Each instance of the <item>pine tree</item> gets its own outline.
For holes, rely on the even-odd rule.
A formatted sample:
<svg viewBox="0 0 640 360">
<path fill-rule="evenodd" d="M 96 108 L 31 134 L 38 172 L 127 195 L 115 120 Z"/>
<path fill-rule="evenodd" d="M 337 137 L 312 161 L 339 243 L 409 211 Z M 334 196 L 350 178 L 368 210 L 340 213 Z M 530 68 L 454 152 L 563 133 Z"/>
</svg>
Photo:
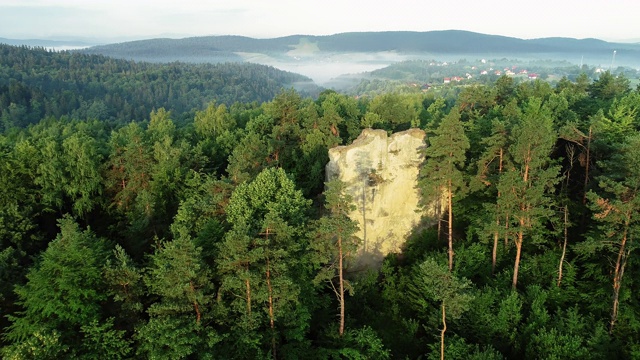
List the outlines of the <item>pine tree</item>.
<svg viewBox="0 0 640 360">
<path fill-rule="evenodd" d="M 150 256 L 150 264 L 144 280 L 150 296 L 159 299 L 148 308 L 149 320 L 137 330 L 136 338 L 141 343 L 137 353 L 153 358 L 161 357 L 176 358 L 185 358 L 201 352 L 212 352 L 214 346 L 219 340 L 213 325 L 214 320 L 210 302 L 213 297 L 213 286 L 210 281 L 210 274 L 200 257 L 201 249 L 196 247 L 189 237 L 181 237 L 171 241 L 162 243 L 154 254 Z"/>
<path fill-rule="evenodd" d="M 595 219 L 599 224 L 597 233 L 586 244 L 588 248 L 595 249 L 603 248 L 607 251 L 615 254 L 615 261 L 612 273 L 612 301 L 609 331 L 613 332 L 618 318 L 621 288 L 626 265 L 635 246 L 633 242 L 635 235 L 640 227 L 640 135 L 632 135 L 620 147 L 618 153 L 605 166 L 608 174 L 600 177 L 598 183 L 600 189 L 598 193 L 591 191 L 588 195 Z"/>
<path fill-rule="evenodd" d="M 130 350 L 128 343 L 124 338 L 124 331 L 113 329 L 113 319 L 106 318 L 101 305 L 108 297 L 103 276 L 103 267 L 108 256 L 107 244 L 88 230 L 82 232 L 76 223 L 69 216 L 59 220 L 60 232 L 27 275 L 27 283 L 15 289 L 24 311 L 8 318 L 13 321 L 6 338 L 14 344 L 7 350 L 12 356 L 27 355 L 31 349 L 26 344 L 43 346 L 42 351 L 56 356 L 61 356 L 66 353 L 73 357 L 82 356 L 93 359 L 99 354 L 91 353 L 98 348 L 102 349 L 106 358 L 123 358 Z M 42 355 L 34 355 L 37 359 Z"/>
<path fill-rule="evenodd" d="M 470 146 L 468 139 L 465 134 L 464 127 L 460 119 L 460 114 L 457 109 L 453 109 L 442 121 L 434 133 L 433 137 L 428 139 L 429 144 L 425 151 L 425 164 L 421 170 L 421 187 L 423 195 L 423 201 L 428 205 L 446 196 L 446 205 L 448 216 L 448 246 L 449 270 L 453 270 L 453 259 L 454 255 L 453 246 L 453 197 L 462 197 L 466 186 L 462 170 L 465 166 L 466 152 Z"/>
<path fill-rule="evenodd" d="M 415 268 L 409 294 L 413 303 L 417 306 L 420 311 L 426 311 L 432 306 L 432 302 L 437 302 L 440 308 L 441 314 L 442 328 L 440 331 L 441 344 L 440 349 L 440 360 L 444 359 L 445 353 L 445 334 L 447 330 L 447 319 L 451 320 L 455 320 L 461 317 L 463 313 L 467 310 L 473 297 L 468 293 L 471 286 L 471 281 L 463 278 L 459 278 L 450 271 L 433 259 L 429 258 Z"/>
<path fill-rule="evenodd" d="M 271 356 L 276 357 L 281 336 L 290 342 L 301 339 L 301 334 L 292 331 L 291 326 L 303 331 L 307 326 L 295 322 L 304 321 L 304 317 L 300 313 L 298 319 L 290 316 L 300 311 L 300 259 L 303 246 L 301 234 L 309 203 L 282 169 L 269 168 L 261 172 L 253 181 L 240 184 L 232 194 L 227 210 L 227 219 L 232 227 L 219 247 L 218 269 L 222 281 L 220 293 L 229 298 L 230 311 L 239 322 L 230 325 L 237 329 L 241 344 L 233 346 L 236 350 L 254 354 L 264 350 L 255 342 L 268 338 Z M 268 335 L 260 332 L 262 325 L 268 325 Z"/>
<path fill-rule="evenodd" d="M 318 220 L 312 234 L 311 247 L 314 251 L 313 261 L 321 268 L 315 279 L 316 283 L 325 282 L 329 284 L 339 303 L 339 336 L 343 337 L 345 329 L 345 294 L 351 289 L 350 282 L 346 279 L 345 275 L 349 260 L 356 253 L 359 239 L 353 235 L 357 230 L 357 223 L 349 218 L 349 213 L 355 209 L 351 195 L 345 194 L 345 184 L 336 179 L 326 183 L 325 198 L 325 207 L 328 213 Z"/>
<path fill-rule="evenodd" d="M 498 200 L 498 206 L 509 213 L 509 228 L 514 237 L 516 248 L 516 256 L 514 266 L 512 286 L 515 290 L 517 284 L 519 267 L 524 240 L 541 241 L 544 231 L 544 226 L 554 213 L 552 209 L 554 187 L 559 181 L 559 167 L 553 164 L 550 157 L 557 138 L 549 111 L 542 105 L 540 100 L 533 97 L 527 105 L 523 115 L 522 122 L 514 128 L 512 143 L 509 152 L 513 162 L 512 166 L 500 177 L 498 188 L 501 196 Z"/>
<path fill-rule="evenodd" d="M 492 134 L 481 142 L 486 146 L 486 148 L 477 163 L 478 169 L 477 178 L 491 193 L 495 192 L 496 204 L 485 204 L 488 213 L 493 218 L 484 225 L 485 230 L 493 236 L 492 257 L 492 274 L 495 273 L 497 258 L 498 243 L 500 236 L 504 231 L 507 221 L 508 213 L 501 209 L 499 205 L 501 194 L 497 189 L 497 184 L 502 173 L 509 166 L 508 150 L 510 127 L 505 121 L 496 119 L 492 123 Z"/>
</svg>

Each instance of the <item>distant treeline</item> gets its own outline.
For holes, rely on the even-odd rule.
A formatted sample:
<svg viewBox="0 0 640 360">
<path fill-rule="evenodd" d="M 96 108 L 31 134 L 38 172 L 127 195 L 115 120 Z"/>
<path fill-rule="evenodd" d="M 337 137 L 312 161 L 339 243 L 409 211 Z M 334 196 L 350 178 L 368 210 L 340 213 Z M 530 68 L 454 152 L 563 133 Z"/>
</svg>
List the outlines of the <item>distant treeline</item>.
<svg viewBox="0 0 640 360">
<path fill-rule="evenodd" d="M 81 50 L 86 53 L 101 54 L 120 58 L 165 61 L 169 59 L 185 61 L 199 61 L 196 59 L 218 62 L 225 58 L 241 60 L 235 53 L 239 52 L 268 54 L 278 56 L 282 56 L 303 42 L 315 44 L 320 52 L 330 53 L 335 52 L 377 52 L 392 51 L 408 54 L 422 53 L 437 54 L 509 54 L 519 56 L 526 54 L 543 54 L 547 57 L 556 58 L 558 54 L 571 54 L 572 58 L 582 55 L 589 56 L 597 56 L 609 59 L 614 49 L 618 51 L 618 62 L 634 62 L 640 54 L 640 46 L 636 44 L 611 43 L 595 39 L 550 38 L 532 39 L 523 39 L 456 30 L 419 32 L 405 31 L 371 32 L 353 32 L 322 36 L 297 35 L 268 39 L 258 39 L 240 36 L 208 36 L 177 39 L 152 39 L 104 45 Z"/>
</svg>

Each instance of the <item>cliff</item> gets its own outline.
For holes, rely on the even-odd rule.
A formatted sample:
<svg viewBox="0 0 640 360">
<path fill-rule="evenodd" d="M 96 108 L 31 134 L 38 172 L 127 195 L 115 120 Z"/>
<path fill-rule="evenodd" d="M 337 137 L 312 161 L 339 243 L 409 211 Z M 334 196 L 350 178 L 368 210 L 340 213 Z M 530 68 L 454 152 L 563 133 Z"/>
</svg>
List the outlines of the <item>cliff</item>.
<svg viewBox="0 0 640 360">
<path fill-rule="evenodd" d="M 359 223 L 360 231 L 356 234 L 362 242 L 351 268 L 352 272 L 362 268 L 379 266 L 386 255 L 392 252 L 400 252 L 402 247 L 411 231 L 423 222 L 428 213 L 418 206 L 419 196 L 417 185 L 419 168 L 423 160 L 422 150 L 425 146 L 425 132 L 418 129 L 413 129 L 387 136 L 387 131 L 381 130 L 365 129 L 351 145 L 336 147 L 329 150 L 329 162 L 326 167 L 327 178 L 332 179 L 337 177 L 347 185 L 347 190 L 353 197 L 357 209 L 350 214 L 351 218 Z"/>
</svg>

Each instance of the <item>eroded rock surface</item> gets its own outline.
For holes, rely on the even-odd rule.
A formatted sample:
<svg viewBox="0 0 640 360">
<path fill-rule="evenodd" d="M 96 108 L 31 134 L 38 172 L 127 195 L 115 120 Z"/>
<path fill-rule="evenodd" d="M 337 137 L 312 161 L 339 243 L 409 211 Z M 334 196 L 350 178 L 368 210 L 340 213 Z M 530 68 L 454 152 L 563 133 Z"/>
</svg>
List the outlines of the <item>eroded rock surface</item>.
<svg viewBox="0 0 640 360">
<path fill-rule="evenodd" d="M 347 190 L 353 197 L 357 209 L 350 214 L 351 218 L 358 222 L 360 229 L 357 235 L 362 242 L 351 270 L 367 267 L 378 267 L 384 257 L 391 252 L 399 252 L 412 230 L 421 224 L 427 214 L 418 207 L 419 197 L 417 186 L 419 168 L 423 160 L 422 150 L 425 146 L 425 132 L 419 129 L 412 129 L 387 136 L 387 131 L 381 130 L 365 129 L 351 145 L 335 147 L 329 150 L 329 162 L 326 167 L 327 178 L 332 179 L 337 177 L 347 185 Z"/>
</svg>

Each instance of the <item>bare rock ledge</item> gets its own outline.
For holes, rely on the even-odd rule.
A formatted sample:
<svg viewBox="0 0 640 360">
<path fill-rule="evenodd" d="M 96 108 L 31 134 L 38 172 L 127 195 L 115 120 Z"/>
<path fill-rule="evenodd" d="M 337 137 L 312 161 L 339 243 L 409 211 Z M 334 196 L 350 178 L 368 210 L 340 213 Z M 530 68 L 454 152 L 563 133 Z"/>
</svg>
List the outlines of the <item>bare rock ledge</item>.
<svg viewBox="0 0 640 360">
<path fill-rule="evenodd" d="M 423 162 L 426 133 L 419 129 L 411 129 L 388 136 L 385 130 L 364 129 L 360 136 L 350 145 L 336 147 L 329 150 L 329 162 L 326 167 L 327 180 L 337 177 L 346 184 L 347 190 L 355 202 L 356 210 L 350 213 L 350 218 L 358 222 L 360 230 L 356 234 L 362 241 L 354 261 L 350 266 L 350 271 L 356 271 L 367 268 L 376 268 L 380 266 L 384 257 L 391 252 L 400 252 L 410 233 L 426 219 L 430 214 L 419 206 L 418 178 L 419 168 Z"/>
</svg>

